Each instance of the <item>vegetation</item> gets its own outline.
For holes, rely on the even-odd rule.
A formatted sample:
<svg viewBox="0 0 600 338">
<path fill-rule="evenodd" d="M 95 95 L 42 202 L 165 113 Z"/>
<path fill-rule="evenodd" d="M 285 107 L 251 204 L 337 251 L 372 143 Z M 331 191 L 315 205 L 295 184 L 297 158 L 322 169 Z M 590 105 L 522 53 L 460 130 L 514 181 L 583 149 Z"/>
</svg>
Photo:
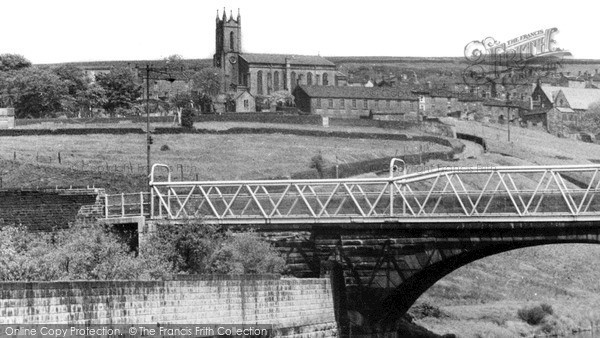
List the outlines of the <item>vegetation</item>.
<svg viewBox="0 0 600 338">
<path fill-rule="evenodd" d="M 0 59 L 0 106 L 14 107 L 18 118 L 30 118 L 53 117 L 60 115 L 83 117 L 95 117 L 103 108 L 110 116 L 139 114 L 145 111 L 145 101 L 143 97 L 142 74 L 138 74 L 136 70 L 124 65 L 112 68 L 109 72 L 97 74 L 95 80 L 75 65 L 67 64 L 53 67 L 47 66 L 34 66 L 23 56 L 12 54 L 1 54 Z M 151 94 L 153 111 L 170 111 L 174 109 L 180 113 L 182 108 L 191 104 L 205 112 L 212 111 L 212 101 L 221 88 L 222 82 L 219 69 L 207 67 L 203 63 L 186 61 L 180 55 L 172 55 L 153 65 L 149 76 L 154 82 Z"/>
<path fill-rule="evenodd" d="M 153 279 L 167 277 L 173 274 L 249 274 L 282 273 L 285 262 L 278 252 L 254 233 L 234 234 L 213 226 L 189 222 L 182 225 L 163 224 L 143 242 L 138 255 L 129 251 L 129 247 L 121 241 L 119 236 L 108 228 L 97 224 L 75 224 L 69 228 L 51 233 L 31 233 L 21 227 L 7 226 L 0 228 L 0 281 L 95 280 L 138 279 Z"/>
<path fill-rule="evenodd" d="M 526 307 L 519 309 L 517 313 L 519 318 L 531 325 L 538 325 L 549 315 L 554 315 L 553 307 L 543 302 L 542 304 L 530 307 Z"/>
</svg>

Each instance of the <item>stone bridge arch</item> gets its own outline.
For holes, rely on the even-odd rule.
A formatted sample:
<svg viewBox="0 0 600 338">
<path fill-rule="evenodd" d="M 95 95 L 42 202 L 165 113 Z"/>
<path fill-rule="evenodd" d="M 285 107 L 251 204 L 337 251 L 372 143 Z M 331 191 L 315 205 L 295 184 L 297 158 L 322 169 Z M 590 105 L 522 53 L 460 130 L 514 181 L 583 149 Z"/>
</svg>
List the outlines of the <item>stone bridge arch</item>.
<svg viewBox="0 0 600 338">
<path fill-rule="evenodd" d="M 424 292 L 449 273 L 463 266 L 482 258 L 511 250 L 540 245 L 575 243 L 600 243 L 600 224 L 593 222 L 566 222 L 481 223 L 405 224 L 400 228 L 391 224 L 368 225 L 362 224 L 346 225 L 335 228 L 315 228 L 308 232 L 265 233 L 285 256 L 293 274 L 302 277 L 331 275 L 334 280 L 338 318 L 342 331 L 352 325 L 355 331 L 372 332 L 393 331 L 398 321 Z"/>
</svg>

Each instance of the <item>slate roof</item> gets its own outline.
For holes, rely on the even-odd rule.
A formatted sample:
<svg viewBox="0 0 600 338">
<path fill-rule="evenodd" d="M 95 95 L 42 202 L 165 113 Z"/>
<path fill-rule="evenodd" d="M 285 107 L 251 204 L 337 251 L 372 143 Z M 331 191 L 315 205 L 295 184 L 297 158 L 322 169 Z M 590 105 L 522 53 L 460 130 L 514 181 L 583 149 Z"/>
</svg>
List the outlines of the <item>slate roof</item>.
<svg viewBox="0 0 600 338">
<path fill-rule="evenodd" d="M 245 53 L 240 55 L 244 60 L 251 64 L 286 64 L 286 58 L 289 59 L 290 65 L 301 65 L 320 66 L 324 66 L 335 67 L 335 64 L 328 60 L 320 56 L 304 55 L 280 54 L 255 54 Z"/>
<path fill-rule="evenodd" d="M 541 87 L 542 90 L 547 97 L 553 103 L 556 96 L 560 90 L 566 88 L 566 87 L 549 86 L 544 84 L 542 84 Z"/>
<path fill-rule="evenodd" d="M 300 85 L 295 89 L 304 91 L 309 97 L 316 98 L 327 98 L 362 99 L 374 99 L 417 100 L 416 96 L 398 88 L 382 87 L 371 87 L 335 86 L 314 86 Z"/>
<path fill-rule="evenodd" d="M 581 110 L 587 110 L 591 104 L 596 102 L 600 102 L 600 89 L 574 88 L 568 88 L 560 88 L 572 109 Z"/>
</svg>

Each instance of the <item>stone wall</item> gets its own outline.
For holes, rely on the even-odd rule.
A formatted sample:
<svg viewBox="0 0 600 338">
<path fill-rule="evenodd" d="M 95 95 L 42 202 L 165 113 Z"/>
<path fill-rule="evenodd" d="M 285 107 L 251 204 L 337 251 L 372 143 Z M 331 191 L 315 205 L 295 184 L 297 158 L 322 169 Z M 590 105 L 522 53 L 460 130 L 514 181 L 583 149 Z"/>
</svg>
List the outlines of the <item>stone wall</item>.
<svg viewBox="0 0 600 338">
<path fill-rule="evenodd" d="M 327 337 L 336 336 L 337 326 L 335 319 L 330 279 L 289 279 L 273 276 L 192 276 L 166 281 L 84 281 L 62 282 L 0 282 L 0 324 L 154 324 L 272 324 L 279 336 L 292 337 Z"/>
<path fill-rule="evenodd" d="M 78 219 L 91 219 L 100 215 L 103 207 L 99 196 L 104 193 L 103 189 L 93 188 L 91 189 L 50 189 L 38 190 L 10 189 L 0 190 L 0 223 L 9 224 L 21 224 L 32 230 L 50 231 L 54 228 L 62 228 Z"/>
</svg>

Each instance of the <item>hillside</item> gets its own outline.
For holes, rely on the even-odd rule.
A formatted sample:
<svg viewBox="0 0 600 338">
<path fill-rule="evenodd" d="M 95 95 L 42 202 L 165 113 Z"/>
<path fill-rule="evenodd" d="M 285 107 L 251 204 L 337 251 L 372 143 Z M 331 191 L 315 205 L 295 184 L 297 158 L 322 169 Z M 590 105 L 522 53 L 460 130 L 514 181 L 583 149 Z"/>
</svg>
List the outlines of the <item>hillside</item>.
<svg viewBox="0 0 600 338">
<path fill-rule="evenodd" d="M 437 333 L 453 333 L 461 337 L 504 337 L 529 336 L 542 333 L 569 334 L 574 330 L 600 325 L 600 290 L 597 282 L 600 278 L 600 245 L 566 244 L 533 247 L 511 251 L 485 258 L 458 269 L 439 281 L 422 296 L 410 312 L 416 315 L 418 324 Z M 557 138 L 544 132 L 511 127 L 511 142 L 507 141 L 507 127 L 495 124 L 486 125 L 476 122 L 458 121 L 449 119 L 445 121 L 455 124 L 457 131 L 485 137 L 490 148 L 490 153 L 480 153 L 458 161 L 452 166 L 477 166 L 564 164 L 591 164 L 600 159 L 600 145 L 583 143 L 568 139 Z M 529 325 L 518 317 L 517 312 L 524 307 L 537 305 L 545 302 L 554 309 L 554 314 L 540 325 Z M 419 316 L 430 305 L 441 312 L 429 311 L 435 315 Z"/>
</svg>

